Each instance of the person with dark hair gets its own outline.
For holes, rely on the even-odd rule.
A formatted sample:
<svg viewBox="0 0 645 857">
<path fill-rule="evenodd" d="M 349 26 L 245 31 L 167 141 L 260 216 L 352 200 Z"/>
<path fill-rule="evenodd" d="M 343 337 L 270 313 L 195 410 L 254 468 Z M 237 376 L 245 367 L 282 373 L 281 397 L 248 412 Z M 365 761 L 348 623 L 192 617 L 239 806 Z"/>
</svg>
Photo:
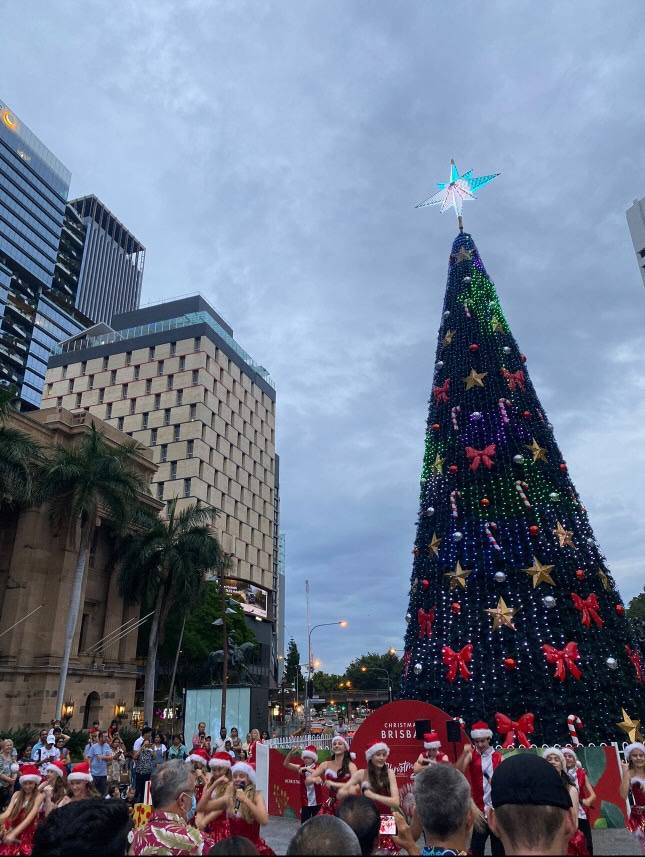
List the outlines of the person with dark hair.
<svg viewBox="0 0 645 857">
<path fill-rule="evenodd" d="M 337 812 L 337 817 L 344 821 L 355 833 L 359 841 L 362 855 L 366 857 L 375 853 L 379 843 L 380 821 L 380 815 L 374 802 L 365 796 L 350 795 L 340 803 Z"/>
<path fill-rule="evenodd" d="M 84 855 L 88 857 L 121 857 L 128 852 L 128 837 L 131 825 L 127 806 L 124 801 L 114 800 L 90 799 L 69 804 L 51 812 L 38 828 L 34 837 L 32 854 L 38 857 L 74 857 Z"/>
<path fill-rule="evenodd" d="M 579 807 L 578 812 L 578 827 L 584 836 L 589 854 L 593 856 L 593 844 L 591 827 L 586 810 L 596 802 L 596 795 L 592 785 L 576 755 L 572 747 L 563 747 L 562 752 L 565 759 L 567 776 L 578 792 Z"/>
<path fill-rule="evenodd" d="M 233 836 L 219 842 L 208 851 L 209 855 L 237 855 L 237 857 L 254 857 L 254 855 L 259 855 L 259 852 L 253 843 L 245 837 L 241 836 Z"/>
<path fill-rule="evenodd" d="M 322 804 L 319 813 L 321 815 L 335 815 L 337 793 L 351 778 L 358 770 L 352 760 L 347 740 L 343 736 L 337 735 L 331 741 L 332 759 L 324 761 L 306 776 L 305 783 L 322 784 L 326 789 L 329 796 Z"/>
<path fill-rule="evenodd" d="M 542 749 L 542 755 L 545 760 L 554 767 L 560 776 L 571 798 L 574 813 L 577 823 L 579 808 L 579 799 L 577 787 L 571 781 L 566 771 L 566 760 L 563 752 L 559 748 L 553 747 Z M 569 840 L 567 854 L 570 855 L 589 855 L 585 837 L 578 825 L 573 837 Z"/>
<path fill-rule="evenodd" d="M 491 805 L 491 782 L 494 771 L 503 762 L 503 756 L 492 747 L 493 732 L 485 721 L 479 721 L 472 724 L 470 735 L 473 744 L 466 744 L 455 766 L 460 771 L 464 774 L 470 783 L 473 801 L 486 818 Z M 476 857 L 484 857 L 486 840 L 491 837 L 491 854 L 495 857 L 504 853 L 502 845 L 487 824 L 473 833 L 471 845 L 472 854 Z"/>
<path fill-rule="evenodd" d="M 354 855 L 358 856 L 362 854 L 360 843 L 356 835 L 347 823 L 336 817 L 319 814 L 302 825 L 290 842 L 286 854 L 291 855 Z"/>
<path fill-rule="evenodd" d="M 299 779 L 301 803 L 301 824 L 318 814 L 322 801 L 322 786 L 307 780 L 307 776 L 315 770 L 318 760 L 318 751 L 314 744 L 308 746 L 300 752 L 297 747 L 292 747 L 289 751 L 283 762 L 284 767 L 296 773 Z M 292 757 L 299 753 L 301 757 L 297 762 L 292 762 Z"/>
<path fill-rule="evenodd" d="M 108 773 L 108 764 L 113 758 L 112 746 L 108 743 L 106 733 L 100 730 L 96 734 L 96 742 L 92 744 L 84 755 L 86 760 L 90 763 L 90 770 L 97 790 L 101 796 L 105 795 L 107 787 Z"/>
<path fill-rule="evenodd" d="M 568 841 L 577 830 L 577 819 L 572 810 L 571 796 L 560 775 L 545 759 L 527 751 L 504 760 L 494 772 L 491 784 L 491 798 L 492 806 L 488 818 L 488 824 L 491 830 L 502 842 L 506 854 L 539 855 L 563 855 L 567 853 Z"/>
</svg>

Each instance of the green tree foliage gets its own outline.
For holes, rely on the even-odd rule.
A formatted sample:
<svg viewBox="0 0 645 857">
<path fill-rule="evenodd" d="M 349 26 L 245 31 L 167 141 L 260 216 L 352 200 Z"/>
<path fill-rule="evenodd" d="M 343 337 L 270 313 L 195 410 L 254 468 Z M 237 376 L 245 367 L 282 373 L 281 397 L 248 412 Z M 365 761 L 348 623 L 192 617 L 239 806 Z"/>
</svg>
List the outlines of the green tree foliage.
<svg viewBox="0 0 645 857">
<path fill-rule="evenodd" d="M 344 677 L 336 674 L 330 674 L 320 671 L 313 673 L 312 678 L 314 686 L 314 691 L 317 696 L 328 700 L 337 696 L 339 692 L 339 684 L 344 681 Z"/>
<path fill-rule="evenodd" d="M 286 684 L 295 686 L 297 676 L 297 684 L 301 689 L 304 685 L 302 672 L 300 666 L 300 654 L 295 640 L 292 637 L 289 641 L 285 665 L 285 671 L 284 676 Z"/>
<path fill-rule="evenodd" d="M 352 681 L 352 687 L 359 689 L 368 689 L 387 688 L 388 678 L 392 687 L 393 698 L 397 698 L 403 664 L 396 654 L 379 654 L 371 652 L 356 659 L 350 663 L 345 673 L 345 679 Z"/>
<path fill-rule="evenodd" d="M 26 434 L 18 430 L 7 427 L 6 423 L 10 415 L 15 409 L 15 394 L 11 388 L 0 387 L 0 507 L 11 508 L 22 508 L 32 503 L 38 493 L 38 478 L 44 462 L 43 452 L 37 443 Z"/>
<path fill-rule="evenodd" d="M 644 592 L 633 598 L 631 600 L 626 611 L 626 615 L 631 619 L 645 620 L 645 590 Z"/>
</svg>

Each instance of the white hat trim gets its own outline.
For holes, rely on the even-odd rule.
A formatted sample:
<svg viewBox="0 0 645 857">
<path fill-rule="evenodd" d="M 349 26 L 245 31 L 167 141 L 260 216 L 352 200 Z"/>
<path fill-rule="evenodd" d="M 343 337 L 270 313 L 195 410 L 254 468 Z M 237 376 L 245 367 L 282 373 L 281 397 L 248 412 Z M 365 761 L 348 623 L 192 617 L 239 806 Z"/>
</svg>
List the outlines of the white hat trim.
<svg viewBox="0 0 645 857">
<path fill-rule="evenodd" d="M 314 751 L 304 749 L 301 754 L 301 755 L 303 759 L 308 758 L 314 760 L 312 761 L 317 761 L 318 759 L 318 754 L 313 752 Z"/>
<path fill-rule="evenodd" d="M 254 768 L 250 765 L 244 762 L 240 761 L 235 763 L 232 767 L 232 774 L 234 775 L 237 773 L 243 773 L 247 775 L 251 782 L 255 785 L 257 780 L 256 776 L 256 772 Z"/>
<path fill-rule="evenodd" d="M 202 756 L 195 754 L 190 754 L 185 760 L 187 763 L 192 762 L 204 765 L 207 765 L 208 763 Z"/>
<path fill-rule="evenodd" d="M 219 767 L 231 769 L 232 765 L 231 761 L 222 760 L 214 757 L 211 757 L 208 762 L 208 766 L 211 768 L 215 768 Z"/>
<path fill-rule="evenodd" d="M 63 777 L 63 772 L 61 768 L 56 765 L 50 764 L 46 766 L 45 771 L 46 773 L 53 772 L 59 777 Z"/>
<path fill-rule="evenodd" d="M 429 750 L 432 749 L 438 749 L 442 746 L 440 741 L 433 741 L 431 742 L 424 742 L 424 748 Z"/>
<path fill-rule="evenodd" d="M 492 739 L 493 735 L 492 731 L 489 729 L 473 729 L 470 733 L 472 739 L 487 738 Z"/>
<path fill-rule="evenodd" d="M 542 757 L 546 760 L 549 755 L 556 755 L 560 758 L 563 770 L 566 771 L 566 760 L 563 752 L 559 748 L 553 747 L 548 747 L 542 750 Z"/>
<path fill-rule="evenodd" d="M 638 742 L 634 742 L 624 747 L 624 755 L 628 762 L 632 752 L 636 750 L 640 750 L 641 752 L 645 753 L 645 744 Z"/>
<path fill-rule="evenodd" d="M 390 750 L 387 744 L 383 742 L 379 742 L 372 745 L 365 751 L 365 756 L 368 762 L 376 753 L 384 751 L 389 755 Z"/>
<path fill-rule="evenodd" d="M 91 782 L 93 779 L 92 775 L 84 773 L 78 772 L 73 772 L 68 775 L 68 782 L 80 781 Z"/>
<path fill-rule="evenodd" d="M 345 738 L 341 735 L 334 735 L 332 739 L 332 746 L 335 741 L 342 741 L 348 751 L 349 749 L 349 744 Z"/>
<path fill-rule="evenodd" d="M 29 782 L 40 783 L 42 778 L 38 775 L 30 774 L 26 774 L 19 777 L 19 781 L 21 785 Z"/>
</svg>

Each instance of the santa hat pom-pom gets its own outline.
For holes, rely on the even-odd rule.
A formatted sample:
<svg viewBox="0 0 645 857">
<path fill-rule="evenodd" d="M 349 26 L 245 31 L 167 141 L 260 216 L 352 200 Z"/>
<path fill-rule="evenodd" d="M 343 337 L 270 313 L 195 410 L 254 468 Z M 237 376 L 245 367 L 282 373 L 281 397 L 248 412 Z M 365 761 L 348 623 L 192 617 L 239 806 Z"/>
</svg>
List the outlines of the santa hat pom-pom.
<svg viewBox="0 0 645 857">
<path fill-rule="evenodd" d="M 337 779 L 337 774 L 334 770 L 330 769 L 326 769 L 325 774 L 325 778 L 330 779 Z"/>
<path fill-rule="evenodd" d="M 349 753 L 351 761 L 355 761 L 356 759 L 356 753 L 352 752 Z"/>
</svg>

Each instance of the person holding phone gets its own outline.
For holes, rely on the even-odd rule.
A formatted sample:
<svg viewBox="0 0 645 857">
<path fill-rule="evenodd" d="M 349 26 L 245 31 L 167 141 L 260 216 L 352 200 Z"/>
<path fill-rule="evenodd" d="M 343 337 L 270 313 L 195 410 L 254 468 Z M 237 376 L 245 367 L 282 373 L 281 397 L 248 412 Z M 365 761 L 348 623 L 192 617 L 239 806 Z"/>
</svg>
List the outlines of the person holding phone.
<svg viewBox="0 0 645 857">
<path fill-rule="evenodd" d="M 317 748 L 313 745 L 309 745 L 301 752 L 295 747 L 291 748 L 284 761 L 284 767 L 292 771 L 298 775 L 300 783 L 301 811 L 301 824 L 318 814 L 322 803 L 322 786 L 307 779 L 308 775 L 313 773 L 317 765 L 318 757 Z M 292 757 L 300 753 L 301 759 L 295 762 L 291 761 Z"/>
<path fill-rule="evenodd" d="M 470 783 L 474 802 L 487 819 L 491 806 L 491 782 L 494 771 L 503 761 L 502 755 L 491 747 L 493 734 L 486 722 L 478 721 L 472 725 L 470 734 L 474 745 L 466 744 L 456 764 L 457 769 L 464 773 Z M 475 831 L 472 838 L 471 851 L 474 857 L 483 857 L 487 838 L 491 837 L 491 852 L 494 857 L 505 854 L 501 840 L 489 829 L 487 822 L 483 828 Z"/>
<path fill-rule="evenodd" d="M 420 754 L 413 767 L 413 773 L 416 774 L 430 765 L 441 763 L 449 763 L 449 757 L 441 751 L 441 742 L 437 732 L 429 732 L 423 735 L 425 753 Z"/>
</svg>

